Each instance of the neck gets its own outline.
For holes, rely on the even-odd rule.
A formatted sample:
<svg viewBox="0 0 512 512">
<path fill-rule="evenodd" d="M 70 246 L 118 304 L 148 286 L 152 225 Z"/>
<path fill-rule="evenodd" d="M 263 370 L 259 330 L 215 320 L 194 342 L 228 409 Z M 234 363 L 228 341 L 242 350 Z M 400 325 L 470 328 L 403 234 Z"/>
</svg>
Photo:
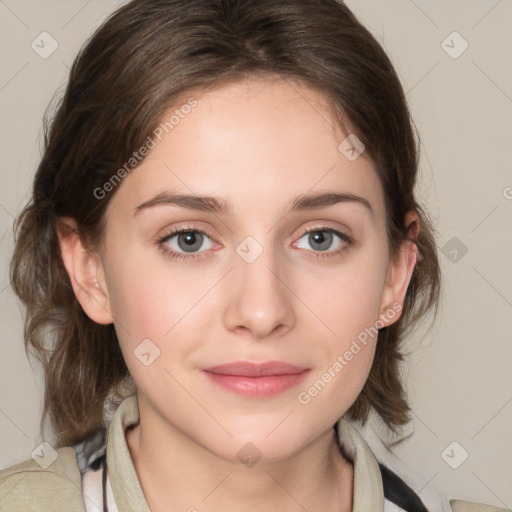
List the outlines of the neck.
<svg viewBox="0 0 512 512">
<path fill-rule="evenodd" d="M 175 510 L 198 512 L 208 510 L 265 512 L 269 510 L 294 511 L 301 509 L 310 512 L 352 512 L 353 492 L 353 465 L 341 454 L 333 428 L 292 456 L 284 460 L 270 461 L 262 459 L 251 467 L 220 457 L 201 446 L 176 429 L 151 428 L 151 433 L 143 421 L 125 433 L 132 460 L 147 502 L 152 512 Z"/>
</svg>

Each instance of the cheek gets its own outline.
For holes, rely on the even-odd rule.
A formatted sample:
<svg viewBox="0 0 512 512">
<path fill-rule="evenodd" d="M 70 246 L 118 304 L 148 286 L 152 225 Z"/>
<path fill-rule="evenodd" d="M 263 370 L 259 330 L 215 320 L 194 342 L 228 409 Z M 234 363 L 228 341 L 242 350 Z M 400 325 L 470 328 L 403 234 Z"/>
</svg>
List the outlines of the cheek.
<svg viewBox="0 0 512 512">
<path fill-rule="evenodd" d="M 111 302 L 114 312 L 116 331 L 122 353 L 130 374 L 133 378 L 139 390 L 146 393 L 169 385 L 168 377 L 164 370 L 169 360 L 179 359 L 179 344 L 169 344 L 180 324 L 172 329 L 179 319 L 180 301 L 179 295 L 173 294 L 161 280 L 157 280 L 145 270 L 146 266 L 135 272 L 130 271 L 131 266 L 127 264 L 117 268 L 115 279 L 119 284 L 111 295 Z M 172 346 L 172 354 L 168 353 Z"/>
<path fill-rule="evenodd" d="M 326 421 L 334 422 L 349 409 L 359 395 L 367 379 L 373 362 L 378 335 L 376 322 L 378 318 L 379 296 L 378 274 L 367 273 L 364 280 L 359 273 L 348 276 L 341 276 L 337 279 L 332 279 L 330 285 L 334 291 L 329 295 L 318 293 L 310 297 L 318 311 L 322 311 L 322 322 L 326 325 L 321 327 L 323 334 L 318 336 L 319 342 L 315 350 L 319 357 L 315 373 L 305 386 L 301 387 L 297 396 L 298 401 L 311 416 L 322 415 Z"/>
<path fill-rule="evenodd" d="M 118 265 L 110 267 L 109 292 L 111 306 L 115 320 L 116 330 L 121 349 L 130 372 L 136 381 L 140 376 L 144 379 L 154 379 L 165 363 L 169 368 L 186 358 L 188 354 L 194 350 L 201 337 L 197 333 L 202 328 L 197 315 L 201 307 L 197 306 L 208 289 L 203 279 L 184 279 L 184 273 L 179 271 L 170 271 L 169 267 L 140 263 L 140 258 L 127 258 L 125 252 L 125 258 Z M 141 364 L 141 355 L 150 352 L 150 359 L 158 355 L 148 367 Z"/>
<path fill-rule="evenodd" d="M 302 281 L 304 285 L 301 289 L 302 296 L 307 297 L 307 303 L 311 310 L 317 312 L 320 322 L 314 317 L 308 323 L 316 323 L 318 331 L 318 343 L 316 352 L 319 356 L 317 370 L 306 389 L 302 388 L 303 395 L 298 396 L 299 403 L 311 406 L 309 410 L 324 414 L 329 409 L 333 421 L 347 410 L 361 392 L 370 371 L 374 357 L 378 334 L 378 325 L 380 302 L 385 276 L 386 260 L 375 258 L 375 251 L 361 251 L 358 256 L 343 264 L 336 270 L 318 274 Z"/>
<path fill-rule="evenodd" d="M 341 264 L 337 270 L 314 275 L 307 279 L 302 281 L 300 296 L 307 298 L 306 303 L 320 318 L 319 328 L 327 340 L 331 339 L 334 348 L 341 350 L 362 332 L 375 325 L 379 317 L 381 297 L 385 276 L 384 265 L 385 261 L 380 261 L 362 254 L 345 264 Z"/>
<path fill-rule="evenodd" d="M 107 279 L 110 307 L 113 315 L 115 327 L 121 350 L 130 372 L 135 379 L 137 374 L 145 367 L 141 360 L 140 353 L 137 359 L 137 350 L 139 346 L 144 347 L 144 353 L 149 353 L 152 360 L 161 350 L 161 343 L 162 333 L 168 330 L 165 313 L 161 309 L 161 304 L 168 298 L 161 295 L 162 287 L 155 287 L 154 277 L 150 276 L 146 265 L 141 264 L 137 265 L 133 258 L 129 257 L 128 250 L 122 256 L 110 253 L 111 257 L 107 270 Z"/>
<path fill-rule="evenodd" d="M 110 266 L 109 292 L 110 302 L 115 319 L 124 326 L 134 341 L 152 337 L 158 340 L 162 340 L 199 300 L 202 290 L 199 283 L 192 280 L 184 281 L 182 272 L 175 271 L 163 262 L 147 261 L 147 257 L 140 257 L 134 252 L 132 256 L 127 257 L 126 252 L 123 259 L 119 259 L 119 264 Z"/>
<path fill-rule="evenodd" d="M 165 314 L 161 306 L 169 298 L 162 294 L 163 288 L 161 284 L 157 286 L 153 278 L 144 271 L 144 266 L 140 269 L 132 268 L 127 261 L 117 267 L 114 273 L 114 286 L 109 287 L 110 302 L 115 320 L 134 341 L 141 338 L 160 336 L 163 329 L 163 324 L 165 320 Z"/>
</svg>

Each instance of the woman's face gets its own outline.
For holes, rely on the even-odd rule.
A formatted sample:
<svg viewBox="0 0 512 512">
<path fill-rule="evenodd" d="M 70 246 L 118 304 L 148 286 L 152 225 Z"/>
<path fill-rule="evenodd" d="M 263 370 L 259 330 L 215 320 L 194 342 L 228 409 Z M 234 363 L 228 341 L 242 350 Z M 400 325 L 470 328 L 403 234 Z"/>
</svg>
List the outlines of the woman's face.
<svg viewBox="0 0 512 512">
<path fill-rule="evenodd" d="M 369 374 L 377 340 L 374 328 L 396 322 L 409 277 L 391 282 L 386 237 L 384 198 L 380 182 L 364 152 L 346 150 L 346 134 L 336 128 L 323 97 L 305 86 L 289 82 L 251 79 L 231 84 L 195 97 L 197 105 L 180 109 L 179 121 L 156 133 L 149 156 L 121 182 L 107 210 L 104 243 L 101 254 L 101 280 L 127 365 L 138 387 L 141 418 L 176 430 L 215 454 L 234 460 L 247 450 L 256 450 L 264 457 L 276 459 L 289 456 L 328 431 L 356 400 Z M 269 367 L 267 377 L 229 375 L 230 369 L 215 374 L 204 369 L 239 362 L 283 362 L 299 369 Z M 175 109 L 161 121 L 168 121 Z"/>
</svg>

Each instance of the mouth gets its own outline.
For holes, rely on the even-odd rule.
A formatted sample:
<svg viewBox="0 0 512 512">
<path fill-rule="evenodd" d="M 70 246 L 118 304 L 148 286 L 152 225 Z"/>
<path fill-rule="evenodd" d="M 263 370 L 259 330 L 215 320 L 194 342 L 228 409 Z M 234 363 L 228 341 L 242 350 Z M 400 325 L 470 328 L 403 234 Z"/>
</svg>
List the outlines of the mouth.
<svg viewBox="0 0 512 512">
<path fill-rule="evenodd" d="M 283 392 L 297 385 L 304 380 L 310 372 L 309 368 L 296 366 L 285 362 L 275 361 L 260 363 L 254 363 L 242 361 L 201 369 L 203 373 L 208 377 L 210 381 L 227 390 L 246 397 L 269 397 Z"/>
</svg>

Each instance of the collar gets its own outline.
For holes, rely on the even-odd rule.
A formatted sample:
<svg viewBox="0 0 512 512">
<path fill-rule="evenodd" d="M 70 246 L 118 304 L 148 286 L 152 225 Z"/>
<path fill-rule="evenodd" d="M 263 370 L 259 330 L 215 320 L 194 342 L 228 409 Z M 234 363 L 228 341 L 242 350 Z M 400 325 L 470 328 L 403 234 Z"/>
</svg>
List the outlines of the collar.
<svg viewBox="0 0 512 512">
<path fill-rule="evenodd" d="M 131 458 L 125 435 L 126 428 L 139 422 L 139 411 L 136 393 L 126 397 L 118 407 L 110 423 L 108 430 L 106 454 L 109 479 L 116 505 L 121 510 L 128 512 L 151 512 L 146 501 Z M 358 430 L 342 417 L 337 423 L 338 442 L 343 451 L 352 460 L 354 467 L 353 512 L 383 511 L 385 503 L 381 473 L 379 467 L 378 462 L 370 448 Z"/>
<path fill-rule="evenodd" d="M 353 462 L 354 470 L 353 507 L 352 512 L 356 512 L 379 511 L 384 510 L 384 497 L 382 477 L 378 462 L 365 440 L 354 426 L 343 417 L 337 422 L 338 442 L 340 446 Z"/>
</svg>

